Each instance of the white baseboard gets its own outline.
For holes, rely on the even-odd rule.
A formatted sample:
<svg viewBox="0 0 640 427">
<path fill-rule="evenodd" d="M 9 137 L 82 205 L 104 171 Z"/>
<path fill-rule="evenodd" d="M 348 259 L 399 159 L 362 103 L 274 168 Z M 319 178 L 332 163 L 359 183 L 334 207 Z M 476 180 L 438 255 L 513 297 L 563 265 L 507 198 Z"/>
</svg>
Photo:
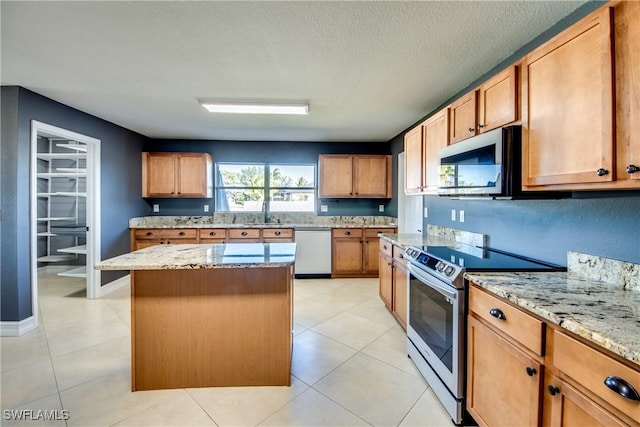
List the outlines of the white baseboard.
<svg viewBox="0 0 640 427">
<path fill-rule="evenodd" d="M 130 273 L 129 275 L 124 276 L 109 283 L 100 287 L 98 298 L 102 297 L 116 290 L 128 285 L 130 282 Z"/>
<path fill-rule="evenodd" d="M 27 318 L 20 321 L 0 321 L 0 336 L 15 336 L 13 337 L 21 336 L 26 333 L 32 330 L 37 328 L 36 319 L 32 316 Z"/>
</svg>

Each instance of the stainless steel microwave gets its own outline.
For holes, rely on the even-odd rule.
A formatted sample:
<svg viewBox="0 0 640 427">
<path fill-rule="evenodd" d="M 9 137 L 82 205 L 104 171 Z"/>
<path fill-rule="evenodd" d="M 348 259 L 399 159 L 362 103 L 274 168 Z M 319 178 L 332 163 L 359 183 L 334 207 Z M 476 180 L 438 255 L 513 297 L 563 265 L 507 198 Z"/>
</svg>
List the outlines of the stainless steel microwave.
<svg viewBox="0 0 640 427">
<path fill-rule="evenodd" d="M 515 198 L 523 195 L 521 184 L 521 140 L 522 130 L 521 126 L 510 126 L 496 129 L 440 149 L 439 154 L 440 179 L 437 194 L 445 196 L 469 196 L 503 198 Z"/>
</svg>

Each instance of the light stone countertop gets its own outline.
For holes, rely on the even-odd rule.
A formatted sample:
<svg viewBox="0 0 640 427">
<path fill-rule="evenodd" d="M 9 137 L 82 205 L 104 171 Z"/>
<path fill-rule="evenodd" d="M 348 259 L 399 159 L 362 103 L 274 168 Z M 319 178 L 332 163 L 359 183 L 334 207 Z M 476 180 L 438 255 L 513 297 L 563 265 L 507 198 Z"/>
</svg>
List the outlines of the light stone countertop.
<svg viewBox="0 0 640 427">
<path fill-rule="evenodd" d="M 570 272 L 532 273 L 511 272 L 499 273 L 481 273 L 467 272 L 464 277 L 498 296 L 504 298 L 552 323 L 576 334 L 640 366 L 640 292 L 633 290 L 626 290 L 607 283 L 591 280 Z"/>
<path fill-rule="evenodd" d="M 239 268 L 266 268 L 292 266 L 295 260 L 296 243 L 228 243 L 226 244 L 184 244 L 156 245 L 101 261 L 94 266 L 99 270 L 148 270 L 181 269 Z"/>
</svg>

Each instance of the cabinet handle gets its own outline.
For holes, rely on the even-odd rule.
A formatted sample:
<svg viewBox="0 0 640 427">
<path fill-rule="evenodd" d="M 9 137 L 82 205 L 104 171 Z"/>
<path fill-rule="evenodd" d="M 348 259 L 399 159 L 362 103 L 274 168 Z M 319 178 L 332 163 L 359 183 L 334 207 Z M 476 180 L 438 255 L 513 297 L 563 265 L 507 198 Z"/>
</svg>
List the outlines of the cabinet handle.
<svg viewBox="0 0 640 427">
<path fill-rule="evenodd" d="M 179 195 L 182 193 L 180 192 L 176 193 Z"/>
<path fill-rule="evenodd" d="M 146 236 L 153 236 L 153 232 L 146 232 Z"/>
<path fill-rule="evenodd" d="M 350 191 L 349 195 L 353 195 L 352 191 L 351 193 Z"/>
<path fill-rule="evenodd" d="M 626 172 L 630 174 L 637 173 L 635 172 L 640 172 L 640 167 L 637 166 L 632 164 L 626 167 Z"/>
<path fill-rule="evenodd" d="M 215 236 L 216 234 L 216 232 L 210 232 L 209 235 L 211 236 Z"/>
<path fill-rule="evenodd" d="M 478 130 L 479 130 L 485 127 L 486 126 L 482 124 L 478 124 L 477 126 Z"/>
<path fill-rule="evenodd" d="M 492 316 L 500 320 L 506 320 L 506 316 L 504 314 L 500 309 L 496 308 L 492 308 L 489 312 Z"/>
<path fill-rule="evenodd" d="M 604 176 L 610 173 L 609 172 L 609 171 L 603 168 L 601 168 L 596 171 L 597 176 Z"/>
<path fill-rule="evenodd" d="M 387 245 L 383 245 L 383 249 L 387 250 L 385 249 L 387 249 Z"/>
<path fill-rule="evenodd" d="M 551 385 L 548 386 L 548 391 L 551 396 L 555 396 L 555 395 L 560 393 L 560 389 L 558 387 Z"/>
<path fill-rule="evenodd" d="M 171 193 L 172 195 L 176 193 L 172 191 Z"/>
<path fill-rule="evenodd" d="M 398 258 L 400 259 L 404 259 L 404 255 L 402 254 L 398 254 Z"/>
<path fill-rule="evenodd" d="M 350 231 L 346 231 L 345 234 L 346 236 L 350 236 L 351 234 L 351 232 Z"/>
<path fill-rule="evenodd" d="M 277 236 L 280 236 L 281 234 L 281 232 L 280 231 L 276 231 L 274 234 Z"/>
<path fill-rule="evenodd" d="M 183 231 L 179 232 L 180 237 L 181 236 L 184 236 L 186 234 L 184 233 L 186 232 Z"/>
<path fill-rule="evenodd" d="M 171 244 L 171 243 L 168 239 L 167 244 Z"/>
<path fill-rule="evenodd" d="M 470 127 L 469 126 L 468 131 L 471 133 L 475 131 L 475 129 L 471 127 Z"/>
<path fill-rule="evenodd" d="M 535 375 L 537 372 L 536 368 L 526 367 L 526 371 L 527 375 L 531 377 Z"/>
<path fill-rule="evenodd" d="M 358 195 L 360 193 L 356 192 L 355 195 Z"/>
<path fill-rule="evenodd" d="M 640 395 L 633 387 L 633 386 L 623 379 L 616 376 L 608 376 L 604 381 L 604 383 L 608 388 L 622 396 L 628 399 L 636 401 L 640 401 Z"/>
<path fill-rule="evenodd" d="M 248 233 L 245 231 L 241 232 L 242 237 L 243 236 L 246 236 Z"/>
</svg>

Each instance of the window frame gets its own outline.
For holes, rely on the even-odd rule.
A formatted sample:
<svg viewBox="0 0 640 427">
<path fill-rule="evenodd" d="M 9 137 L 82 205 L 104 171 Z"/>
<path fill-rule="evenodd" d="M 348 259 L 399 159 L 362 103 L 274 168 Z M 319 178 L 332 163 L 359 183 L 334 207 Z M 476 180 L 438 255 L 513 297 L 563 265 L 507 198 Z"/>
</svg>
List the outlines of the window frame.
<svg viewBox="0 0 640 427">
<path fill-rule="evenodd" d="M 317 208 L 318 188 L 318 178 L 317 174 L 318 168 L 316 163 L 293 163 L 273 162 L 269 163 L 249 162 L 215 162 L 215 212 L 235 212 L 258 213 L 262 212 L 277 213 L 315 213 Z M 245 167 L 258 166 L 263 167 L 264 174 L 263 181 L 263 186 L 253 187 L 232 185 L 226 186 L 221 183 L 222 176 L 220 170 L 220 165 L 233 165 Z M 270 178 L 272 169 L 281 166 L 295 166 L 312 167 L 314 180 L 312 186 L 295 187 L 291 186 L 271 186 Z M 271 192 L 279 190 L 307 190 L 313 193 L 311 210 L 296 210 L 294 211 L 272 210 Z M 226 196 L 222 194 L 228 190 L 255 190 L 262 191 L 263 199 L 261 210 L 249 210 L 245 211 L 221 210 L 221 198 Z"/>
</svg>

